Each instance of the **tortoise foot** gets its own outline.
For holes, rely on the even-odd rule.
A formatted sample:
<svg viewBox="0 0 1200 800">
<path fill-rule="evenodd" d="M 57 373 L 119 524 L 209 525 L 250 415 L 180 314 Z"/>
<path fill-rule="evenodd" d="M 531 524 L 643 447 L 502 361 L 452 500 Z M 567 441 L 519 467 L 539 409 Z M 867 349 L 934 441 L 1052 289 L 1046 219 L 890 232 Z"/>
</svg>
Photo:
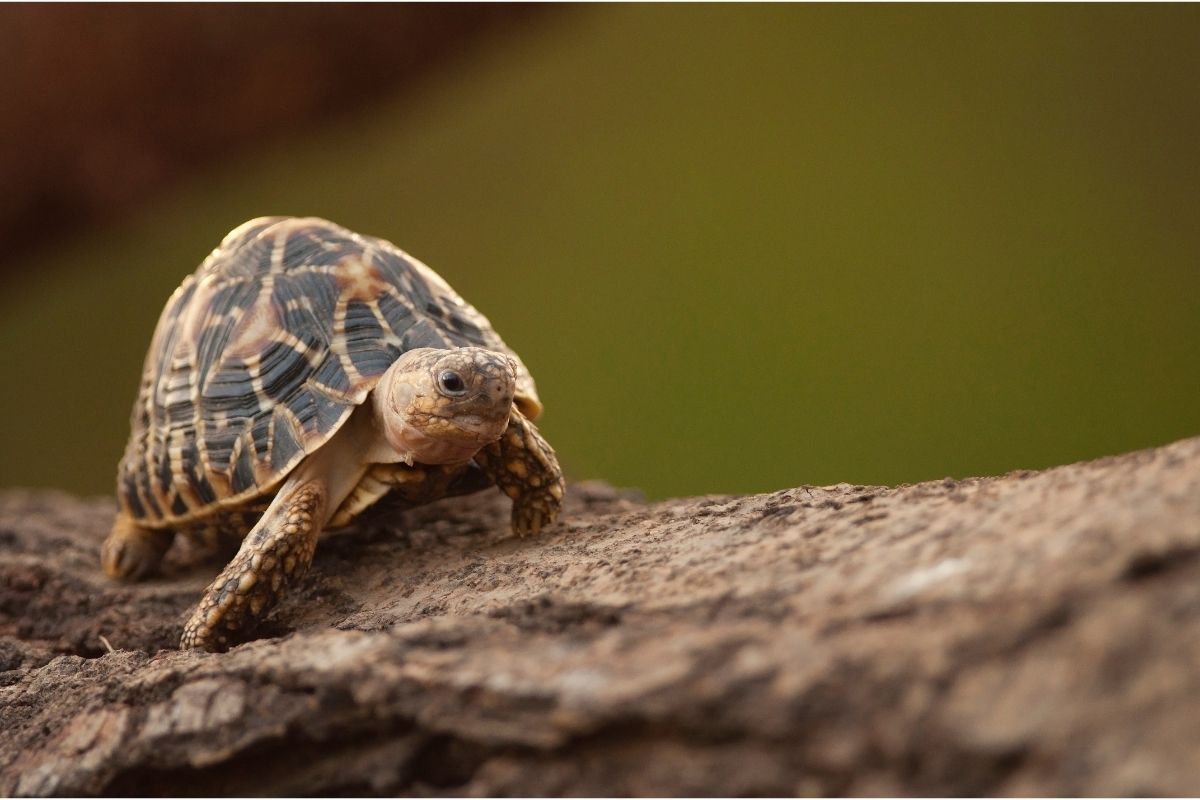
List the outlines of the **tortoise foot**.
<svg viewBox="0 0 1200 800">
<path fill-rule="evenodd" d="M 143 578 L 156 572 L 173 539 L 173 533 L 168 530 L 157 530 L 140 527 L 123 515 L 118 515 L 110 534 L 101 547 L 101 561 L 104 571 L 111 577 L 122 580 L 133 581 Z"/>
<path fill-rule="evenodd" d="M 519 536 L 536 535 L 541 529 L 550 525 L 556 520 L 561 508 L 564 487 L 560 477 L 558 482 L 553 483 L 539 491 L 528 490 L 513 500 L 511 523 L 513 532 Z"/>
</svg>

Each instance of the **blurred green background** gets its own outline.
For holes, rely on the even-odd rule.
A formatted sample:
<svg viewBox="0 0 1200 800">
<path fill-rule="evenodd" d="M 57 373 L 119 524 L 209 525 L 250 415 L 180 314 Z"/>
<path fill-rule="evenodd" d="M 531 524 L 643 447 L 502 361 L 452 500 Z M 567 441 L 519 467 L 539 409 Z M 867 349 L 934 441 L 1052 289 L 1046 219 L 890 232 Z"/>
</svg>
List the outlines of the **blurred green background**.
<svg viewBox="0 0 1200 800">
<path fill-rule="evenodd" d="M 565 7 L 535 22 L 510 26 L 407 92 L 325 120 L 313 120 L 192 176 L 118 222 L 43 243 L 10 262 L 1 299 L 0 485 L 46 485 L 87 493 L 110 492 L 146 347 L 162 303 L 231 227 L 266 214 L 319 215 L 391 240 L 434 267 L 489 318 L 532 368 L 547 406 L 543 427 L 573 478 L 599 478 L 661 496 L 770 490 L 805 483 L 892 483 L 1035 468 L 1165 443 L 1200 432 L 1200 12 L 1196 6 L 619 6 Z"/>
</svg>

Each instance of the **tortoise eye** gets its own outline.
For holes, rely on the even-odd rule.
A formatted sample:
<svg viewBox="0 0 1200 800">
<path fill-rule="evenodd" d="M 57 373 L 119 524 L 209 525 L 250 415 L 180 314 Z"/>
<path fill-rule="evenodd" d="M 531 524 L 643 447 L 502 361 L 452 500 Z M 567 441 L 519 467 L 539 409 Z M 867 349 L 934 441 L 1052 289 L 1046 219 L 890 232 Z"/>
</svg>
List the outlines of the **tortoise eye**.
<svg viewBox="0 0 1200 800">
<path fill-rule="evenodd" d="M 451 396 L 460 396 L 466 393 L 466 386 L 461 376 L 457 373 L 451 370 L 443 370 L 438 377 L 438 384 L 441 391 L 445 394 Z"/>
</svg>

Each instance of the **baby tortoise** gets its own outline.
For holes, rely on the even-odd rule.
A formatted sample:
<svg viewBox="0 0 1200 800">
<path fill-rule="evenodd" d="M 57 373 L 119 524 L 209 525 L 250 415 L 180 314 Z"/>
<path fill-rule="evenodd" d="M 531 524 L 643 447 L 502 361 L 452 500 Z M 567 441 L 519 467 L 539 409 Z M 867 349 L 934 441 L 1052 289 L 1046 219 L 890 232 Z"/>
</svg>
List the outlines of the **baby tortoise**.
<svg viewBox="0 0 1200 800">
<path fill-rule="evenodd" d="M 131 436 L 117 472 L 118 515 L 102 550 L 102 564 L 110 576 L 134 581 L 155 571 L 178 531 L 210 548 L 231 539 L 241 548 L 208 589 L 183 629 L 181 648 L 223 649 L 246 636 L 310 564 L 319 532 L 344 525 L 389 492 L 410 506 L 495 485 L 512 499 L 512 529 L 519 535 L 536 532 L 559 514 L 565 484 L 553 450 L 532 423 L 542 410 L 530 372 L 479 313 L 428 267 L 384 240 L 359 235 L 322 219 L 271 217 L 250 220 L 234 230 L 169 299 L 153 335 L 131 419 Z"/>
</svg>

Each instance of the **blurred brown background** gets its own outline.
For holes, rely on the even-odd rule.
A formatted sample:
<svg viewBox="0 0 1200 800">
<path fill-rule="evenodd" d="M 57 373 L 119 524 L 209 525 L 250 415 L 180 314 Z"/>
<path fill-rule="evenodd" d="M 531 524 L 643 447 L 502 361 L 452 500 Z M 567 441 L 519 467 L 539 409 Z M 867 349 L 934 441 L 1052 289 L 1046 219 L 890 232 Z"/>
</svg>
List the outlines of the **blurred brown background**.
<svg viewBox="0 0 1200 800">
<path fill-rule="evenodd" d="M 261 214 L 316 214 L 391 240 L 431 264 L 494 321 L 534 370 L 548 407 L 545 429 L 574 477 L 602 477 L 658 495 L 770 489 L 802 483 L 907 481 L 1038 467 L 1156 444 L 1200 432 L 1200 149 L 1200 13 L 1195 6 L 203 6 L 0 6 L 0 244 L 1 485 L 55 485 L 79 492 L 109 492 L 146 344 L 164 299 L 234 224 Z"/>
<path fill-rule="evenodd" d="M 119 6 L 61 4 L 0 6 L 0 88 L 7 111 L 0 132 L 0 181 L 9 190 L 0 196 L 0 239 L 15 249 L 38 246 L 50 236 L 117 219 L 174 182 L 238 149 L 266 145 L 299 128 L 347 114 L 381 96 L 413 88 L 432 70 L 443 68 L 501 29 L 533 15 L 534 7 L 402 5 L 180 5 Z"/>
</svg>

